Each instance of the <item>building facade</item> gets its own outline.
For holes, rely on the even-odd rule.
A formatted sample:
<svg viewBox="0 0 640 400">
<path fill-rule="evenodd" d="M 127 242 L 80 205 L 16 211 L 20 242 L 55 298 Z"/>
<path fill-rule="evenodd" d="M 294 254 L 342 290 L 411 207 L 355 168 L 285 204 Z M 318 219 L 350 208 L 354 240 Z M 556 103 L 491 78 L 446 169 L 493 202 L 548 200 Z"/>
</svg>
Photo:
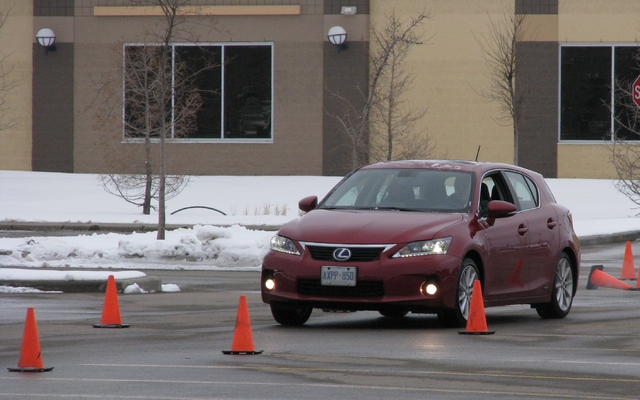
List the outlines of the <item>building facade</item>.
<svg viewBox="0 0 640 400">
<path fill-rule="evenodd" d="M 172 43 L 172 53 L 190 69 L 206 56 L 219 63 L 195 83 L 205 88 L 195 133 L 173 135 L 166 143 L 167 173 L 199 175 L 341 175 L 351 170 L 349 138 L 343 133 L 334 115 L 340 113 L 340 97 L 359 107 L 368 84 L 371 29 L 381 29 L 390 13 L 407 19 L 422 12 L 430 16 L 424 24 L 424 43 L 413 48 L 406 63 L 416 76 L 406 104 L 428 110 L 415 127 L 415 134 L 433 143 L 432 157 L 513 163 L 515 150 L 519 164 L 550 177 L 616 178 L 609 156 L 613 142 L 612 133 L 633 141 L 635 137 L 616 123 L 615 82 L 628 82 L 640 74 L 636 59 L 640 2 L 625 0 L 277 0 L 206 0 L 189 2 L 195 7 L 184 14 L 184 28 Z M 132 89 L 120 78 L 126 70 L 127 57 L 162 32 L 162 16 L 157 7 L 131 5 L 127 0 L 37 0 L 16 2 L 0 0 L 0 9 L 9 13 L 0 30 L 0 51 L 6 84 L 0 88 L 5 100 L 0 121 L 0 169 L 85 173 L 141 173 L 144 169 L 144 140 L 131 129 L 138 114 L 127 103 Z M 516 151 L 512 125 L 501 122 L 499 105 L 480 96 L 491 84 L 480 44 L 497 21 L 514 14 L 525 15 L 526 35 L 517 45 L 518 65 L 516 88 L 524 100 Z M 46 27 L 56 34 L 55 48 L 45 50 L 36 40 L 36 33 Z M 336 25 L 347 31 L 346 48 L 329 43 L 326 33 Z M 157 148 L 151 160 L 157 164 Z"/>
</svg>

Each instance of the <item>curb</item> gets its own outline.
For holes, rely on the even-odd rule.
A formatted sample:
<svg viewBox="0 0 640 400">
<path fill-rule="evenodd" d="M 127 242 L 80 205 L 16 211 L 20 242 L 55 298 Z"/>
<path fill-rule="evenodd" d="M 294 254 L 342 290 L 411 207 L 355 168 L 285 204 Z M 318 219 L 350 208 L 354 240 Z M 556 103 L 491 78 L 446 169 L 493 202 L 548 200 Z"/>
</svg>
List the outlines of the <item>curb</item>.
<svg viewBox="0 0 640 400">
<path fill-rule="evenodd" d="M 131 223 L 92 223 L 50 222 L 31 222 L 9 221 L 0 221 L 0 230 L 15 231 L 54 231 L 87 232 L 93 233 L 102 232 L 120 232 L 149 232 L 158 230 L 157 224 Z M 251 230 L 276 231 L 280 229 L 282 225 L 255 225 L 233 224 L 223 225 L 215 224 L 215 226 L 224 227 L 239 225 Z M 190 229 L 199 224 L 166 224 L 165 230 Z"/>
<path fill-rule="evenodd" d="M 45 291 L 61 291 L 65 293 L 105 292 L 106 288 L 107 280 L 103 280 L 10 280 L 0 280 L 0 286 L 23 287 L 33 288 Z M 116 280 L 116 288 L 117 292 L 122 293 L 127 286 L 136 284 L 142 289 L 148 292 L 162 292 L 161 279 L 157 277 L 149 276 L 123 279 Z"/>
<path fill-rule="evenodd" d="M 602 244 L 607 244 L 624 242 L 629 241 L 634 241 L 640 238 L 640 231 L 628 231 L 624 232 L 602 235 L 593 235 L 589 236 L 579 237 L 579 239 L 581 246 L 590 246 Z"/>
</svg>

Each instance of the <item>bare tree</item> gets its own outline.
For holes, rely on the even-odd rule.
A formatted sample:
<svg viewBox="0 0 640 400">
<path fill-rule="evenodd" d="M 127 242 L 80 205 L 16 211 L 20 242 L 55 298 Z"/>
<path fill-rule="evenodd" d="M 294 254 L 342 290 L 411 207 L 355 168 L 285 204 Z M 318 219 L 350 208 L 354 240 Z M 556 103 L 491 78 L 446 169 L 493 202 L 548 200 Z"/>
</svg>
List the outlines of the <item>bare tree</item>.
<svg viewBox="0 0 640 400">
<path fill-rule="evenodd" d="M 195 38 L 185 26 L 185 11 L 192 13 L 194 9 L 187 8 L 189 0 L 139 0 L 130 2 L 135 5 L 150 5 L 159 7 L 162 11 L 162 23 L 155 25 L 156 30 L 148 33 L 143 43 L 125 46 L 119 51 L 124 54 L 119 85 L 114 85 L 114 76 L 104 78 L 100 90 L 105 100 L 98 111 L 98 122 L 103 123 L 118 110 L 118 104 L 124 107 L 124 130 L 126 139 L 144 139 L 144 174 L 105 174 L 101 176 L 105 190 L 143 208 L 143 213 L 149 214 L 152 207 L 152 199 L 158 200 L 158 240 L 164 239 L 166 223 L 165 202 L 180 193 L 189 181 L 189 176 L 167 174 L 166 140 L 186 136 L 196 129 L 197 115 L 202 105 L 201 93 L 206 90 L 198 87 L 196 80 L 202 71 L 218 67 L 221 65 L 203 51 L 202 68 L 194 70 L 186 61 L 176 54 L 173 42 L 177 40 L 189 40 Z M 118 101 L 118 93 L 112 87 L 124 87 L 124 104 Z M 157 168 L 153 163 L 152 150 L 158 147 Z"/>
<path fill-rule="evenodd" d="M 8 55 L 0 54 L 0 131 L 8 129 L 14 126 L 18 123 L 18 119 L 10 117 L 7 113 L 9 109 L 9 105 L 7 102 L 6 95 L 11 89 L 15 87 L 16 81 L 12 77 L 13 67 L 8 65 L 7 61 Z M 6 8 L 4 9 L 0 9 L 0 29 L 3 27 L 12 9 Z"/>
<path fill-rule="evenodd" d="M 615 125 L 610 134 L 613 139 L 613 144 L 610 148 L 610 159 L 614 166 L 619 179 L 616 183 L 616 188 L 636 204 L 640 205 L 640 146 L 637 142 L 640 138 L 640 108 L 634 101 L 633 79 L 616 77 L 614 84 L 614 105 L 609 107 L 614 116 Z M 635 71 L 640 74 L 640 49 L 632 56 L 637 65 Z"/>
<path fill-rule="evenodd" d="M 342 113 L 333 115 L 337 120 L 342 131 L 348 139 L 351 149 L 351 168 L 355 168 L 367 162 L 371 151 L 376 155 L 382 148 L 384 153 L 393 157 L 401 157 L 394 152 L 394 146 L 400 141 L 408 143 L 416 137 L 412 131 L 413 126 L 424 114 L 422 110 L 403 109 L 407 104 L 399 99 L 408 89 L 411 75 L 401 68 L 412 46 L 423 44 L 422 38 L 425 33 L 419 31 L 425 21 L 430 18 L 430 13 L 422 12 L 405 22 L 391 14 L 382 25 L 382 29 L 372 29 L 373 42 L 369 59 L 370 72 L 367 91 L 359 90 L 363 99 L 362 106 L 355 106 L 354 102 L 338 93 L 331 92 L 342 105 Z M 370 149 L 372 139 L 377 145 Z M 384 137 L 384 144 L 379 140 Z M 375 139 L 371 134 L 375 131 Z"/>
<path fill-rule="evenodd" d="M 127 46 L 119 49 L 118 55 L 124 54 L 123 68 L 119 73 L 119 79 L 124 86 L 124 99 L 125 117 L 123 121 L 126 138 L 143 138 L 145 154 L 144 163 L 145 174 L 102 174 L 100 178 L 106 191 L 118 196 L 131 203 L 142 207 L 144 214 L 148 215 L 153 207 L 152 200 L 159 198 L 159 172 L 153 168 L 152 148 L 161 136 L 159 104 L 155 99 L 155 90 L 162 85 L 158 80 L 159 56 L 159 45 L 143 44 L 134 46 Z M 177 61 L 173 87 L 175 92 L 173 110 L 176 116 L 173 122 L 174 137 L 178 136 L 192 128 L 198 110 L 201 104 L 197 89 L 184 73 L 186 63 Z M 114 109 L 114 98 L 123 96 L 115 89 L 118 78 L 101 82 L 105 102 L 99 110 L 98 115 L 101 121 L 114 112 L 122 113 L 121 109 Z M 165 186 L 170 189 L 164 192 L 167 200 L 179 194 L 189 181 L 189 177 L 184 175 L 166 175 Z"/>
<path fill-rule="evenodd" d="M 434 149 L 433 143 L 427 134 L 419 135 L 415 132 L 416 123 L 427 114 L 427 108 L 416 108 L 404 97 L 411 89 L 415 79 L 415 73 L 407 66 L 406 61 L 413 46 L 423 44 L 424 31 L 406 30 L 404 21 L 393 13 L 388 16 L 385 24 L 381 30 L 373 30 L 374 45 L 381 49 L 389 48 L 386 66 L 380 70 L 380 75 L 374 97 L 371 112 L 369 132 L 370 139 L 370 152 L 369 156 L 371 161 L 387 161 L 395 159 L 407 159 L 428 158 Z M 404 39 L 391 46 L 392 39 L 404 36 Z M 413 27 L 418 28 L 421 22 Z M 413 20 L 410 24 L 419 21 Z"/>
<path fill-rule="evenodd" d="M 517 61 L 519 56 L 517 43 L 527 39 L 525 29 L 526 15 L 506 12 L 501 19 L 495 20 L 489 16 L 489 33 L 474 36 L 483 53 L 486 66 L 486 75 L 489 80 L 489 88 L 478 93 L 490 102 L 496 101 L 500 108 L 500 115 L 496 118 L 496 122 L 504 126 L 513 125 L 514 151 L 514 164 L 518 164 L 519 122 L 523 112 L 523 106 L 525 98 L 524 91 L 516 92 L 516 80 L 519 74 Z"/>
</svg>

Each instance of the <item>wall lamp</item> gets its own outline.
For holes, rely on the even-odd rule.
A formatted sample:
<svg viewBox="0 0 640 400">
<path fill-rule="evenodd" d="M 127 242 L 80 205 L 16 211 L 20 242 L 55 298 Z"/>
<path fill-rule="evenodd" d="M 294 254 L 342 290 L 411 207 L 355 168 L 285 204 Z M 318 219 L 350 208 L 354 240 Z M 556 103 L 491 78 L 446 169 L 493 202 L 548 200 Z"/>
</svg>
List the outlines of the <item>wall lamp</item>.
<svg viewBox="0 0 640 400">
<path fill-rule="evenodd" d="M 47 28 L 43 28 L 37 32 L 36 37 L 38 44 L 42 46 L 45 51 L 45 56 L 50 51 L 55 51 L 55 45 L 56 35 L 51 29 Z"/>
<path fill-rule="evenodd" d="M 337 46 L 338 52 L 342 51 L 347 49 L 346 41 L 347 37 L 347 32 L 343 27 L 339 26 L 335 26 L 330 28 L 328 32 L 328 40 L 333 44 Z"/>
</svg>

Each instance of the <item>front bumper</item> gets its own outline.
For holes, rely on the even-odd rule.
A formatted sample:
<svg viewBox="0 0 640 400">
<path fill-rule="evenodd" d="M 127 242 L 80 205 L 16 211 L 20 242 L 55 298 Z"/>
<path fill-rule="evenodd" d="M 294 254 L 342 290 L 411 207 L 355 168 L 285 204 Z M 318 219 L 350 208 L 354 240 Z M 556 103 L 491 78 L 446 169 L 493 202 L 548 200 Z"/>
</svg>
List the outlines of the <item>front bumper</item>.
<svg viewBox="0 0 640 400">
<path fill-rule="evenodd" d="M 299 256 L 270 251 L 263 261 L 261 281 L 262 300 L 266 303 L 284 305 L 357 311 L 362 310 L 382 310 L 392 308 L 415 312 L 436 312 L 446 308 L 450 309 L 455 308 L 458 270 L 462 259 L 451 255 L 436 255 L 399 258 L 392 258 L 384 253 L 376 260 L 368 262 L 341 262 L 313 260 L 307 251 Z M 349 266 L 357 268 L 356 287 L 332 286 L 323 286 L 320 282 L 321 266 Z M 439 287 L 435 296 L 424 293 L 423 286 L 424 282 L 433 282 Z M 266 279 L 273 279 L 275 286 L 271 291 L 265 287 Z"/>
</svg>

